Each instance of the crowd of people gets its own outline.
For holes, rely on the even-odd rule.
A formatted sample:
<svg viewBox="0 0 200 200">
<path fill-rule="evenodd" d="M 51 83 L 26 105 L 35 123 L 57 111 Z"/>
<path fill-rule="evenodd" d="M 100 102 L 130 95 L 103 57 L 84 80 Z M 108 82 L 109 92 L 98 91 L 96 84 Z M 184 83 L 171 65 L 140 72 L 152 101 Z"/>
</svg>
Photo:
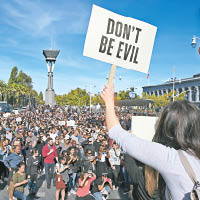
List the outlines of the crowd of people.
<svg viewBox="0 0 200 200">
<path fill-rule="evenodd" d="M 106 85 L 101 95 L 105 103 L 105 112 L 92 113 L 85 111 L 68 109 L 58 106 L 51 107 L 47 106 L 39 106 L 35 108 L 29 108 L 25 111 L 16 115 L 12 113 L 9 115 L 1 114 L 0 123 L 0 175 L 2 182 L 7 178 L 9 196 L 13 200 L 13 196 L 19 199 L 26 200 L 27 198 L 24 192 L 24 187 L 28 185 L 29 194 L 37 198 L 37 186 L 38 174 L 45 175 L 47 191 L 52 187 L 56 187 L 56 200 L 63 199 L 70 199 L 71 194 L 76 195 L 76 200 L 103 200 L 107 198 L 111 190 L 117 190 L 123 186 L 124 192 L 128 192 L 130 188 L 130 184 L 133 184 L 132 197 L 136 200 L 196 200 L 200 199 L 200 110 L 193 104 L 187 101 L 180 101 L 172 102 L 164 108 L 155 126 L 155 134 L 152 142 L 141 139 L 130 133 L 131 115 L 124 116 L 116 112 L 114 101 L 114 88 Z"/>
<path fill-rule="evenodd" d="M 124 159 L 126 156 L 119 146 L 112 140 L 109 139 L 103 112 L 95 112 L 91 114 L 88 110 L 73 109 L 70 107 L 52 106 L 40 106 L 36 107 L 30 107 L 23 111 L 16 114 L 11 112 L 7 117 L 4 112 L 0 114 L 0 173 L 1 183 L 7 181 L 8 191 L 10 198 L 15 198 L 24 200 L 28 197 L 24 193 L 24 189 L 27 185 L 30 195 L 37 198 L 37 190 L 38 192 L 37 182 L 39 175 L 45 175 L 47 191 L 52 187 L 56 187 L 56 200 L 61 199 L 70 199 L 70 195 L 75 194 L 77 199 L 95 199 L 97 200 L 106 199 L 111 189 L 118 190 L 120 184 L 124 184 L 124 192 L 129 191 L 129 180 Z M 126 130 L 130 129 L 130 116 L 121 116 L 121 124 Z M 66 124 L 70 121 L 74 122 L 73 126 Z"/>
</svg>

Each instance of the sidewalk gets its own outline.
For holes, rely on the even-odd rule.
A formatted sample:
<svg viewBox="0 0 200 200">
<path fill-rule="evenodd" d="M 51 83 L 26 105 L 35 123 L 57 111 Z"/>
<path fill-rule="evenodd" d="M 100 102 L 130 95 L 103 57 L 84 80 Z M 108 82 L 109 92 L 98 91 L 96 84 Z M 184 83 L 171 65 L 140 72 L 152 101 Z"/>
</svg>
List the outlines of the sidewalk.
<svg viewBox="0 0 200 200">
<path fill-rule="evenodd" d="M 51 187 L 49 190 L 46 186 L 45 175 L 40 175 L 42 176 L 39 176 L 37 184 L 39 188 L 37 195 L 39 198 L 36 199 L 39 200 L 55 200 L 56 198 L 56 188 L 52 186 Z M 131 200 L 131 192 L 127 193 L 128 194 L 123 194 L 123 189 L 121 188 L 120 187 L 119 191 L 115 190 L 111 190 L 108 200 L 121 200 L 119 199 L 126 200 Z M 0 188 L 0 200 L 9 200 L 7 190 L 7 185 L 3 184 L 3 186 L 1 183 Z M 26 196 L 27 194 L 27 200 L 35 200 L 36 198 L 31 197 L 33 196 L 28 196 L 28 189 L 26 186 L 25 191 Z M 71 194 L 70 196 L 66 197 L 66 199 L 70 200 L 74 200 L 76 199 L 76 195 Z"/>
</svg>

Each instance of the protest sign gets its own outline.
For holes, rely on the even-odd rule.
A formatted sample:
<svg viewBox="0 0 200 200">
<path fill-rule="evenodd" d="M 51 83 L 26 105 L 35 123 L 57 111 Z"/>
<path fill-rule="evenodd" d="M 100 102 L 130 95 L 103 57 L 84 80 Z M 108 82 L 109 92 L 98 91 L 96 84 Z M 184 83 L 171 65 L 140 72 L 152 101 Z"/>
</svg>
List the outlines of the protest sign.
<svg viewBox="0 0 200 200">
<path fill-rule="evenodd" d="M 67 126 L 69 127 L 70 126 L 74 127 L 75 125 L 75 121 L 73 120 L 69 120 L 71 121 L 67 121 Z"/>
<path fill-rule="evenodd" d="M 19 118 L 16 118 L 16 122 L 21 122 L 22 121 L 21 117 L 17 117 Z"/>
<path fill-rule="evenodd" d="M 59 124 L 61 126 L 65 126 L 65 121 L 59 121 L 58 125 Z"/>
<path fill-rule="evenodd" d="M 10 116 L 10 113 L 6 113 L 2 115 L 4 116 L 3 117 L 7 118 L 8 117 Z"/>
<path fill-rule="evenodd" d="M 15 115 L 18 115 L 19 113 L 19 111 L 18 110 L 14 110 Z"/>
<path fill-rule="evenodd" d="M 149 141 L 153 141 L 152 140 L 155 134 L 155 127 L 157 119 L 157 117 L 141 116 L 133 116 L 132 119 L 132 125 L 131 132 L 137 136 L 138 137 Z"/>
<path fill-rule="evenodd" d="M 86 38 L 85 43 L 83 55 L 112 64 L 115 66 L 116 65 L 129 69 L 131 69 L 146 73 L 148 72 L 154 41 L 157 29 L 155 26 L 151 25 L 139 20 L 127 17 L 122 16 L 97 6 L 93 4 L 93 7 L 91 15 Z"/>
</svg>

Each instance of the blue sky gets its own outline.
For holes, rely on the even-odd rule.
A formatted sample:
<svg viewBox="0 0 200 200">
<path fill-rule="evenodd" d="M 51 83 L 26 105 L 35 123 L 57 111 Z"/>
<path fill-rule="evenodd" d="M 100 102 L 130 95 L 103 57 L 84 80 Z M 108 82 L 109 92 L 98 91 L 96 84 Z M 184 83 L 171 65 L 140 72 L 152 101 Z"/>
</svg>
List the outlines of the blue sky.
<svg viewBox="0 0 200 200">
<path fill-rule="evenodd" d="M 110 0 L 26 0 L 0 0 L 0 80 L 7 82 L 12 67 L 16 66 L 32 77 L 34 88 L 38 91 L 45 91 L 47 84 L 47 67 L 42 52 L 43 49 L 50 49 L 52 40 L 53 49 L 60 49 L 60 53 L 57 59 L 54 71 L 54 88 L 57 94 L 62 94 L 79 87 L 89 90 L 89 85 L 95 85 L 92 92 L 97 92 L 101 91 L 106 81 L 110 68 L 109 64 L 89 58 L 83 56 L 84 43 L 90 16 L 92 5 L 95 4 L 104 8 L 125 16 L 132 17 L 154 25 L 158 27 L 149 71 L 150 77 L 150 85 L 164 82 L 168 80 L 172 77 L 173 65 L 175 66 L 177 79 L 188 77 L 200 72 L 200 57 L 197 50 L 190 46 L 193 35 L 200 36 L 200 0 L 194 0 Z M 115 89 L 118 90 L 126 89 L 132 86 L 136 87 L 139 94 L 141 94 L 142 86 L 146 86 L 148 83 L 146 74 L 118 67 L 116 72 Z M 122 76 L 122 80 L 118 79 Z"/>
</svg>

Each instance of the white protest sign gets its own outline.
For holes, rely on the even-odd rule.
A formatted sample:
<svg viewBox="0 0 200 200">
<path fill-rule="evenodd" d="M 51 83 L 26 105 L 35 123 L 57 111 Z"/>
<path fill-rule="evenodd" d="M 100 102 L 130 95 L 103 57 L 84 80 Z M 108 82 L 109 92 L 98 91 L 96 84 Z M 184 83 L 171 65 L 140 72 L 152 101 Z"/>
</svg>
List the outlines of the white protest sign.
<svg viewBox="0 0 200 200">
<path fill-rule="evenodd" d="M 112 64 L 126 68 L 136 70 L 141 72 L 148 73 L 149 66 L 157 27 L 136 19 L 131 18 L 122 16 L 97 6 L 93 4 L 93 7 L 86 37 L 83 55 Z"/>
<path fill-rule="evenodd" d="M 64 126 L 65 125 L 65 121 L 59 121 L 59 123 L 57 123 L 61 126 Z"/>
<path fill-rule="evenodd" d="M 21 122 L 22 121 L 21 117 L 20 117 L 16 118 L 17 123 L 18 122 Z"/>
<path fill-rule="evenodd" d="M 2 115 L 4 116 L 3 117 L 7 118 L 8 117 L 10 116 L 10 113 L 6 113 Z"/>
<path fill-rule="evenodd" d="M 74 127 L 75 125 L 75 121 L 73 120 L 69 120 L 71 121 L 67 121 L 67 126 L 71 126 Z"/>
<path fill-rule="evenodd" d="M 157 117 L 141 116 L 133 116 L 132 119 L 132 125 L 131 132 L 137 136 L 138 137 L 149 141 L 153 141 L 152 140 L 155 134 L 155 125 L 158 118 Z"/>
<path fill-rule="evenodd" d="M 18 110 L 14 110 L 15 115 L 18 115 L 19 113 L 19 111 Z"/>
</svg>

